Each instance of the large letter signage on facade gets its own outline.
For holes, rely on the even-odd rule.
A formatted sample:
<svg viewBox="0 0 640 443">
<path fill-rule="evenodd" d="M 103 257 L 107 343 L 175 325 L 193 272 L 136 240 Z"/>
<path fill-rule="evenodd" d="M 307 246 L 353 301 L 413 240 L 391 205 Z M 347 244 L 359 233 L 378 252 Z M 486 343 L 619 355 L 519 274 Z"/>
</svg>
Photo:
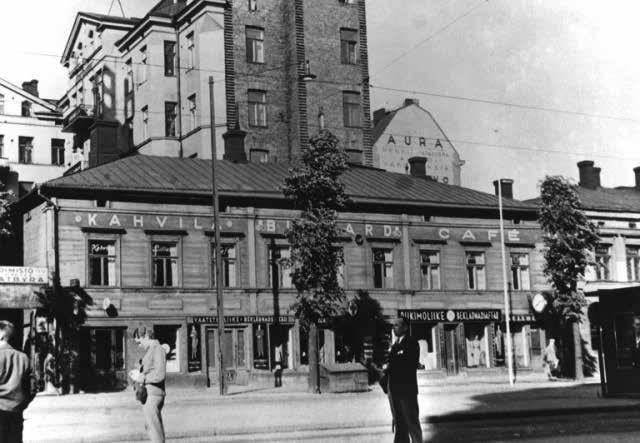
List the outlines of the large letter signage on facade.
<svg viewBox="0 0 640 443">
<path fill-rule="evenodd" d="M 501 317 L 501 311 L 490 309 L 466 309 L 446 310 L 448 309 L 436 310 L 421 309 L 413 310 L 402 309 L 397 311 L 399 316 L 413 322 L 499 322 Z"/>
</svg>

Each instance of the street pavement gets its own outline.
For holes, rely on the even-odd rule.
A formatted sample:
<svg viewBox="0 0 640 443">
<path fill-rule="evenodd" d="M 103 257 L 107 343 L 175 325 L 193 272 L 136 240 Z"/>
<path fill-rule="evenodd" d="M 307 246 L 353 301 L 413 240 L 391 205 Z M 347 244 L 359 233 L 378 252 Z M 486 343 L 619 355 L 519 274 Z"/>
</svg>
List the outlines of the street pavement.
<svg viewBox="0 0 640 443">
<path fill-rule="evenodd" d="M 168 440 L 174 442 L 311 441 L 354 442 L 383 442 L 392 440 L 390 412 L 387 399 L 378 386 L 372 386 L 370 392 L 339 394 L 312 394 L 304 392 L 304 386 L 287 385 L 279 389 L 269 388 L 255 389 L 234 387 L 228 396 L 220 397 L 215 389 L 169 389 L 163 414 Z M 601 398 L 599 383 L 550 382 L 533 373 L 530 377 L 523 377 L 512 387 L 503 379 L 476 379 L 466 378 L 422 381 L 419 396 L 420 411 L 426 441 L 507 441 L 514 438 L 536 438 L 549 428 L 548 423 L 557 423 L 569 430 L 593 416 L 614 416 L 640 410 L 640 400 Z M 38 396 L 25 414 L 25 442 L 132 442 L 146 439 L 141 411 L 132 391 L 53 397 Z M 603 427 L 592 430 L 587 436 L 597 435 Z M 623 423 L 633 423 L 630 415 Z M 640 431 L 640 420 L 636 424 Z"/>
</svg>

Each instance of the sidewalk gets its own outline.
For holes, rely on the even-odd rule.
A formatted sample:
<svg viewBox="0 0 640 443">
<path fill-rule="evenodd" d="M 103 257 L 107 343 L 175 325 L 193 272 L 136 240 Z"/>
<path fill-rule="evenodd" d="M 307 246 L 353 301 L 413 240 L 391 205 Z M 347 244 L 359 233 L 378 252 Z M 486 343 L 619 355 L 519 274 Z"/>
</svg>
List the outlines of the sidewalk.
<svg viewBox="0 0 640 443">
<path fill-rule="evenodd" d="M 387 399 L 377 385 L 365 393 L 315 395 L 300 391 L 300 386 L 286 386 L 281 389 L 270 389 L 248 391 L 235 388 L 228 396 L 220 397 L 216 389 L 196 390 L 169 390 L 166 405 L 163 413 L 168 439 L 224 436 L 230 437 L 283 432 L 390 427 L 391 420 Z M 505 382 L 464 380 L 421 386 L 419 398 L 421 418 L 424 423 L 491 418 L 495 417 L 612 411 L 640 407 L 640 400 L 599 398 L 599 384 L 587 383 L 541 381 L 532 377 L 520 381 L 512 388 Z M 38 397 L 25 413 L 25 442 L 91 442 L 140 441 L 146 438 L 139 404 L 135 403 L 133 391 L 109 394 L 87 394 L 59 397 Z"/>
</svg>

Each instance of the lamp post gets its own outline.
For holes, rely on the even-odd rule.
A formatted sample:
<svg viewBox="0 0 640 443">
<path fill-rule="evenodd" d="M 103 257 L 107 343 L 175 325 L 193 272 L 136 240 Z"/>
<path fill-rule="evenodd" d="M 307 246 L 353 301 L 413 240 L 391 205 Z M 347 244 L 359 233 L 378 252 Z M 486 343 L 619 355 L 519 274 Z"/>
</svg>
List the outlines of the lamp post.
<svg viewBox="0 0 640 443">
<path fill-rule="evenodd" d="M 226 383 L 224 371 L 223 354 L 224 324 L 224 307 L 222 279 L 222 264 L 220 244 L 219 201 L 216 180 L 216 138 L 215 115 L 214 92 L 214 83 L 213 76 L 209 76 L 210 112 L 211 138 L 211 143 L 212 157 L 211 161 L 212 175 L 212 195 L 213 217 L 214 230 L 215 278 L 217 308 L 218 330 L 218 350 L 217 354 L 218 360 L 218 375 L 220 395 L 226 395 Z"/>
<path fill-rule="evenodd" d="M 502 197 L 502 179 L 498 179 L 498 186 L 499 212 L 501 243 L 502 266 L 503 276 L 504 302 L 505 315 L 507 355 L 509 382 L 512 387 L 514 383 L 514 378 L 512 352 L 512 340 L 510 328 L 510 304 L 507 278 L 505 245 Z"/>
</svg>

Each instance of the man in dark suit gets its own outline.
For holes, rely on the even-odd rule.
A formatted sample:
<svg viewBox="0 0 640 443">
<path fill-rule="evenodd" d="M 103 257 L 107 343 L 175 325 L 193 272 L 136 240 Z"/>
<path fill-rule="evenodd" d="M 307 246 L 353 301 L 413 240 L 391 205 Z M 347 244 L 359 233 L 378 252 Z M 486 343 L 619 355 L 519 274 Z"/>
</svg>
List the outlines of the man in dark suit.
<svg viewBox="0 0 640 443">
<path fill-rule="evenodd" d="M 419 346 L 416 340 L 408 335 L 408 321 L 403 318 L 399 318 L 394 321 L 393 329 L 397 338 L 390 350 L 389 361 L 386 371 L 388 387 L 388 394 L 395 427 L 395 434 L 394 443 L 402 443 L 406 442 L 417 443 L 422 443 L 422 432 L 419 419 L 417 373 L 419 362 Z"/>
</svg>

